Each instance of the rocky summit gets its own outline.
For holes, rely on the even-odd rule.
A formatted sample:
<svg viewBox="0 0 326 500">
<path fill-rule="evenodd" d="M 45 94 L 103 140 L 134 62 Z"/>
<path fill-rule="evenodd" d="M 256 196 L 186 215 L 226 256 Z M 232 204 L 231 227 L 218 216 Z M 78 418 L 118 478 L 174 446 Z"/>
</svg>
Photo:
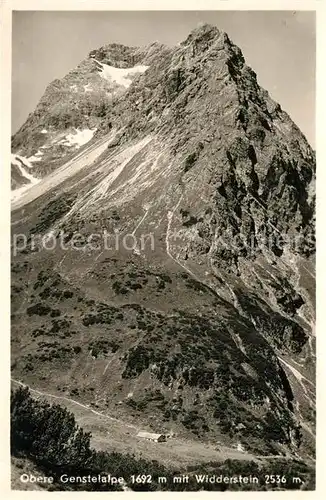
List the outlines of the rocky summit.
<svg viewBox="0 0 326 500">
<path fill-rule="evenodd" d="M 290 456 L 310 461 L 314 453 L 315 371 L 314 294 L 315 153 L 292 120 L 258 83 L 255 72 L 247 66 L 242 52 L 225 33 L 210 25 L 201 25 L 176 47 L 168 47 L 155 42 L 145 47 L 127 47 L 114 43 L 92 51 L 74 70 L 49 85 L 34 112 L 12 139 L 12 242 L 12 376 L 34 389 L 79 402 L 87 407 L 147 431 L 169 433 L 188 443 L 201 442 L 213 447 L 218 440 L 227 450 L 239 446 L 255 456 Z M 116 442 L 117 451 L 124 439 Z"/>
</svg>

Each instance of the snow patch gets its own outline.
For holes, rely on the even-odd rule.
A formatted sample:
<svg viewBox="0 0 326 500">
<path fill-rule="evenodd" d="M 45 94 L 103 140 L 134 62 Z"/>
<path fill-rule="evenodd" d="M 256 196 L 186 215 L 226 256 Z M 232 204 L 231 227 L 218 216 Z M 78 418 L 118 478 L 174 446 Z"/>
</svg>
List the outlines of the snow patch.
<svg viewBox="0 0 326 500">
<path fill-rule="evenodd" d="M 92 139 L 97 129 L 96 128 L 94 129 L 75 129 L 75 133 L 72 133 L 67 135 L 66 134 L 65 139 L 59 142 L 67 146 L 74 146 L 81 147 Z"/>
<path fill-rule="evenodd" d="M 113 131 L 110 135 L 111 136 L 96 142 L 98 143 L 90 145 L 85 151 L 74 156 L 75 157 L 56 170 L 42 179 L 39 179 L 40 182 L 35 186 L 30 184 L 31 189 L 21 189 L 18 196 L 17 190 L 13 191 L 12 202 L 12 210 L 19 208 L 30 202 L 62 183 L 67 179 L 75 175 L 83 168 L 91 164 L 106 150 L 110 140 L 114 140 L 117 131 Z"/>
<path fill-rule="evenodd" d="M 93 88 L 92 90 L 91 85 L 89 82 L 88 84 L 83 86 L 84 87 L 84 91 L 87 92 L 93 92 Z"/>
<path fill-rule="evenodd" d="M 31 162 L 37 162 L 42 161 L 42 158 L 38 157 L 35 155 L 32 156 L 27 159 Z"/>
<path fill-rule="evenodd" d="M 11 154 L 11 163 L 16 166 L 17 166 L 19 170 L 22 177 L 29 181 L 29 183 L 18 188 L 12 191 L 11 197 L 11 201 L 17 200 L 22 194 L 32 186 L 38 183 L 40 180 L 32 175 L 29 171 L 32 167 L 29 161 L 25 158 L 15 154 Z"/>
<path fill-rule="evenodd" d="M 21 166 L 21 162 L 18 161 L 17 156 L 18 155 L 11 154 L 11 164 L 15 165 L 19 167 Z"/>
<path fill-rule="evenodd" d="M 42 151 L 39 149 L 35 155 L 33 155 L 27 159 L 30 162 L 37 162 L 42 161 L 43 151 Z"/>
<path fill-rule="evenodd" d="M 48 133 L 47 129 L 43 128 L 45 129 L 41 130 L 42 135 L 43 134 L 47 134 Z"/>
<path fill-rule="evenodd" d="M 22 163 L 27 169 L 32 169 L 33 167 L 28 158 L 23 157 L 17 154 L 11 154 L 11 163 L 19 167 L 20 168 L 22 167 Z"/>
<path fill-rule="evenodd" d="M 131 68 L 117 68 L 100 62 L 95 59 L 96 62 L 100 65 L 101 69 L 99 73 L 101 77 L 109 81 L 113 81 L 119 85 L 127 88 L 131 85 L 132 81 L 131 76 L 138 73 L 142 73 L 146 71 L 149 67 L 144 65 L 138 65 Z"/>
</svg>

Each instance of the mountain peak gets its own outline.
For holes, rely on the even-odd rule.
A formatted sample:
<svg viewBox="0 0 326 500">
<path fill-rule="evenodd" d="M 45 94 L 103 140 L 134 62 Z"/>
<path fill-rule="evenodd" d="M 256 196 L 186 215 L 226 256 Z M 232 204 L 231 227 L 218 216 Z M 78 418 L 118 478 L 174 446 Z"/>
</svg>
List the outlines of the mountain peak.
<svg viewBox="0 0 326 500">
<path fill-rule="evenodd" d="M 207 23 L 200 23 L 197 27 L 192 30 L 184 42 L 181 43 L 181 45 L 187 45 L 191 43 L 198 43 L 202 42 L 211 43 L 220 36 L 222 32 L 215 26 Z"/>
<path fill-rule="evenodd" d="M 91 59 L 95 59 L 105 64 L 116 67 L 121 68 L 132 67 L 135 62 L 133 55 L 135 51 L 135 47 L 131 47 L 116 43 L 112 43 L 101 47 L 90 52 L 88 57 Z"/>
</svg>

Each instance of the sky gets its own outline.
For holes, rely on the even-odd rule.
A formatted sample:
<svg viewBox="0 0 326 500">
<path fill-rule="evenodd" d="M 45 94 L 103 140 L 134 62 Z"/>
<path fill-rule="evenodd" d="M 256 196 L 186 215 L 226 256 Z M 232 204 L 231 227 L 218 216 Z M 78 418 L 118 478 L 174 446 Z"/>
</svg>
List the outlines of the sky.
<svg viewBox="0 0 326 500">
<path fill-rule="evenodd" d="M 156 41 L 170 45 L 174 45 L 185 39 L 191 30 L 201 22 L 208 22 L 227 32 L 232 41 L 241 48 L 247 63 L 257 72 L 258 81 L 292 118 L 306 136 L 311 145 L 315 146 L 315 12 L 296 11 L 139 11 L 134 12 L 104 11 L 100 12 L 84 11 L 14 11 L 13 16 L 12 47 L 12 133 L 15 133 L 34 109 L 49 83 L 57 78 L 61 78 L 87 56 L 90 51 L 103 45 L 114 42 L 135 46 L 144 45 Z"/>
</svg>

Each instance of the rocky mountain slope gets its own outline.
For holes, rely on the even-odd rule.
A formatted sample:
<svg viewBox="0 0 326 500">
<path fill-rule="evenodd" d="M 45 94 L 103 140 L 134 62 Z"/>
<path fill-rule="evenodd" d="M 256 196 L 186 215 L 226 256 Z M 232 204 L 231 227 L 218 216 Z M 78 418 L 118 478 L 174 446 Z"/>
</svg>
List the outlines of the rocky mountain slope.
<svg viewBox="0 0 326 500">
<path fill-rule="evenodd" d="M 113 100 L 123 93 L 139 75 L 146 71 L 156 53 L 160 49 L 160 44 L 152 44 L 143 52 L 136 48 L 129 48 L 115 43 L 97 50 L 92 51 L 87 58 L 61 80 L 55 80 L 49 85 L 34 112 L 30 114 L 27 120 L 14 136 L 12 140 L 12 147 L 14 151 L 25 157 L 32 164 L 38 177 L 43 177 L 62 164 L 62 160 L 73 154 L 92 139 L 103 119 L 110 111 Z"/>
<path fill-rule="evenodd" d="M 40 389 L 47 387 L 146 429 L 172 431 L 177 435 L 234 446 L 240 441 L 246 449 L 258 454 L 289 454 L 309 457 L 314 454 L 314 199 L 315 155 L 304 136 L 278 104 L 258 85 L 255 73 L 246 64 L 240 49 L 215 27 L 205 25 L 195 29 L 181 45 L 171 48 L 155 43 L 143 49 L 109 45 L 95 51 L 64 79 L 50 84 L 35 111 L 12 139 L 13 151 L 21 156 L 43 158 L 32 166 L 40 180 L 15 198 L 12 205 L 12 238 L 25 233 L 27 245 L 12 253 L 12 376 Z M 77 151 L 66 138 L 92 131 Z M 44 248 L 44 242 L 55 242 L 52 250 Z M 104 244 L 103 234 L 109 235 L 109 244 Z"/>
</svg>

